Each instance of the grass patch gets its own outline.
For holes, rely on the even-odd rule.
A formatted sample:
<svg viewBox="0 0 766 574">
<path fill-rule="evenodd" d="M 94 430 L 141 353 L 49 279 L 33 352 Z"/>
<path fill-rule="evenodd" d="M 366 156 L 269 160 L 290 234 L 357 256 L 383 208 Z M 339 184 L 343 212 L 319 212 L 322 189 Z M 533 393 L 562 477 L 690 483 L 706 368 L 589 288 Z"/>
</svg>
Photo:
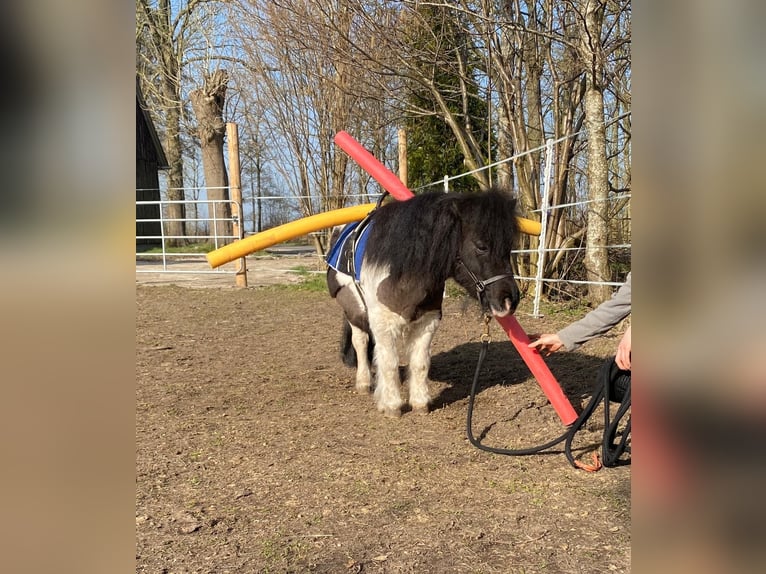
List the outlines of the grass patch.
<svg viewBox="0 0 766 574">
<path fill-rule="evenodd" d="M 265 572 L 271 572 L 270 567 L 279 568 L 280 573 L 285 563 L 292 564 L 298 561 L 305 560 L 309 551 L 309 545 L 303 541 L 294 539 L 284 535 L 280 530 L 273 535 L 260 541 L 260 556 L 267 564 Z"/>
<path fill-rule="evenodd" d="M 445 285 L 445 290 L 448 297 L 453 297 L 453 298 L 466 296 L 467 294 L 466 290 L 456 282 L 452 279 L 448 279 Z"/>
<path fill-rule="evenodd" d="M 213 243 L 207 242 L 202 243 L 196 243 L 180 246 L 166 246 L 165 253 L 200 253 L 205 254 L 216 249 L 216 247 Z M 161 254 L 163 251 L 161 246 L 156 246 L 140 252 L 143 254 Z"/>
<path fill-rule="evenodd" d="M 325 273 L 310 269 L 304 266 L 299 266 L 291 269 L 291 271 L 297 274 L 302 280 L 298 283 L 283 285 L 282 287 L 288 290 L 292 290 L 314 292 L 327 292 L 327 286 L 326 277 Z"/>
<path fill-rule="evenodd" d="M 573 321 L 581 318 L 592 309 L 588 305 L 576 302 L 566 302 L 568 303 L 553 302 L 541 297 L 540 306 L 540 313 L 545 316 L 554 316 L 563 318 L 570 321 Z M 531 307 L 531 297 L 529 301 Z"/>
<path fill-rule="evenodd" d="M 299 266 L 288 270 L 299 277 L 300 281 L 295 283 L 291 283 L 277 284 L 264 286 L 259 288 L 269 291 L 276 292 L 290 291 L 291 292 L 308 292 L 327 293 L 328 291 L 326 280 L 326 276 L 324 272 L 311 269 L 304 266 Z"/>
</svg>

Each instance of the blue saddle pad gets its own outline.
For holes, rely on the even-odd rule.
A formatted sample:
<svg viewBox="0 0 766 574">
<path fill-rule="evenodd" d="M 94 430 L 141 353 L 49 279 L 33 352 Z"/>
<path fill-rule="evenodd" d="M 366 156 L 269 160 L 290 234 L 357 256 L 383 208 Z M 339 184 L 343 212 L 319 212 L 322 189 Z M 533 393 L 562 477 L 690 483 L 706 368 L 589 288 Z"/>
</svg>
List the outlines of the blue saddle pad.
<svg viewBox="0 0 766 574">
<path fill-rule="evenodd" d="M 367 238 L 371 228 L 369 216 L 360 222 L 348 224 L 343 230 L 335 243 L 326 257 L 327 264 L 337 271 L 349 275 L 353 275 L 355 280 L 359 281 Z"/>
</svg>

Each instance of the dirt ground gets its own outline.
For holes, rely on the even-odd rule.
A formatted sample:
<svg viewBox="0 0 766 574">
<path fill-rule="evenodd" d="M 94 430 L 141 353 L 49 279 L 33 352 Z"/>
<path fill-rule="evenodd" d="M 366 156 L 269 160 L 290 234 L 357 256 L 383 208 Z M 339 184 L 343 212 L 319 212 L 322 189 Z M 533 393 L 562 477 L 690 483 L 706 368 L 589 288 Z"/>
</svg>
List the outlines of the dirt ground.
<svg viewBox="0 0 766 574">
<path fill-rule="evenodd" d="M 315 256 L 254 259 L 248 274 L 252 288 L 234 289 L 232 275 L 203 277 L 136 274 L 136 571 L 143 573 L 569 573 L 630 572 L 630 466 L 590 473 L 571 468 L 558 447 L 550 454 L 521 457 L 495 455 L 475 449 L 466 439 L 467 398 L 480 346 L 481 320 L 477 306 L 460 296 L 446 299 L 443 320 L 432 347 L 431 390 L 436 402 L 429 415 L 406 413 L 399 419 L 386 419 L 375 410 L 371 397 L 355 394 L 352 373 L 338 358 L 341 311 L 327 293 L 299 289 L 296 269 L 317 266 Z M 474 416 L 473 432 L 485 445 L 515 448 L 541 443 L 562 433 L 563 425 L 508 339 L 495 323 Z M 616 347 L 619 332 L 570 353 L 559 353 L 546 360 L 577 410 L 586 403 L 600 360 Z M 580 316 L 582 311 L 547 308 L 543 319 L 529 317 L 532 302 L 526 298 L 517 316 L 527 332 L 552 331 Z M 578 452 L 600 440 L 603 421 L 598 412 L 577 440 Z"/>
</svg>

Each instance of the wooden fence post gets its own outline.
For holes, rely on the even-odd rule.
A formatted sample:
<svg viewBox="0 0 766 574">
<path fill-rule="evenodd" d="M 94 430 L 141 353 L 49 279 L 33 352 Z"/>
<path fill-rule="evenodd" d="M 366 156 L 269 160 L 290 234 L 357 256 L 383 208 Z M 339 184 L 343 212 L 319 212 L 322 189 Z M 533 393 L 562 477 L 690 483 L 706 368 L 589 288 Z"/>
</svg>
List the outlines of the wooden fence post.
<svg viewBox="0 0 766 574">
<path fill-rule="evenodd" d="M 406 132 L 404 128 L 398 128 L 398 150 L 399 172 L 399 178 L 405 187 L 408 185 L 407 156 L 407 145 Z"/>
<path fill-rule="evenodd" d="M 232 212 L 236 214 L 233 229 L 233 234 L 241 240 L 244 236 L 244 212 L 242 202 L 242 195 L 240 173 L 239 145 L 237 124 L 228 121 L 226 127 L 228 150 L 230 198 L 234 205 Z M 237 287 L 247 287 L 247 279 L 246 258 L 242 257 L 238 268 L 235 275 L 235 282 Z"/>
</svg>

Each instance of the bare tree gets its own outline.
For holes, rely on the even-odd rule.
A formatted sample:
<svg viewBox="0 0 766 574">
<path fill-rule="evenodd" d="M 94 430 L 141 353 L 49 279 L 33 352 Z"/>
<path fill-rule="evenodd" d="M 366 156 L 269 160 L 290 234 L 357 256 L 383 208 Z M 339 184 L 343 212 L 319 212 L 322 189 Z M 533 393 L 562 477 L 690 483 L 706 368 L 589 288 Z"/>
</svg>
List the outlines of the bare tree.
<svg viewBox="0 0 766 574">
<path fill-rule="evenodd" d="M 214 223 L 213 228 L 217 236 L 231 236 L 233 232 L 231 218 L 232 212 L 230 203 L 221 203 L 229 200 L 228 186 L 229 182 L 224 157 L 224 139 L 226 128 L 223 116 L 228 78 L 228 74 L 225 70 L 219 69 L 204 75 L 203 86 L 194 90 L 190 94 L 191 103 L 198 122 L 197 132 L 201 146 L 203 166 L 207 191 L 207 198 L 212 201 L 210 208 Z"/>
<path fill-rule="evenodd" d="M 257 130 L 251 133 L 252 137 L 245 140 L 240 148 L 243 156 L 242 166 L 243 176 L 249 183 L 249 191 L 243 190 L 243 200 L 250 201 L 251 226 L 253 232 L 260 232 L 263 228 L 263 210 L 262 201 L 264 185 L 264 165 L 266 149 L 263 142 Z"/>
<path fill-rule="evenodd" d="M 366 0 L 334 0 L 314 4 L 295 0 L 274 0 L 268 3 L 241 2 L 242 12 L 233 27 L 253 82 L 260 121 L 274 154 L 273 166 L 294 195 L 300 197 L 302 214 L 342 206 L 348 189 L 366 190 L 369 177 L 356 167 L 349 170 L 346 157 L 331 144 L 333 134 L 342 128 L 350 132 L 385 163 L 395 156 L 394 134 L 405 118 L 438 117 L 454 134 L 469 168 L 482 187 L 488 185 L 494 174 L 482 168 L 493 158 L 517 157 L 497 168 L 497 178 L 514 188 L 526 213 L 533 213 L 541 205 L 542 150 L 547 139 L 555 138 L 555 159 L 549 199 L 555 205 L 589 198 L 606 205 L 610 193 L 629 188 L 629 120 L 612 125 L 607 135 L 605 117 L 617 115 L 630 108 L 630 0 L 602 0 L 405 0 L 391 4 Z M 550 211 L 546 248 L 556 251 L 546 259 L 546 276 L 562 274 L 574 263 L 568 247 L 576 247 L 582 242 L 595 247 L 588 259 L 579 254 L 576 265 L 587 265 L 590 279 L 611 280 L 605 248 L 608 240 L 598 225 L 626 207 L 619 201 L 605 212 L 580 213 L 576 208 Z M 496 107 L 495 122 L 477 125 L 467 112 L 473 98 Z M 521 273 L 533 273 L 538 263 L 533 254 L 522 262 Z M 414 92 L 429 94 L 429 105 L 418 107 Z M 595 287 L 590 295 L 596 303 L 604 293 Z M 433 15 L 444 18 L 444 27 L 434 26 Z M 535 238 L 527 238 L 527 247 L 537 247 Z M 457 78 L 456 83 L 439 81 L 443 77 Z"/>
<path fill-rule="evenodd" d="M 568 164 L 571 160 L 581 122 L 582 82 L 578 81 L 581 74 L 575 45 L 570 37 L 572 19 L 560 5 L 552 0 L 512 0 L 501 2 L 463 0 L 453 6 L 453 11 L 458 12 L 466 34 L 482 40 L 472 43 L 475 60 L 486 62 L 485 70 L 488 101 L 497 107 L 496 138 L 499 159 L 515 157 L 513 162 L 505 161 L 497 168 L 497 179 L 506 187 L 515 189 L 524 213 L 531 214 L 541 206 L 541 183 L 544 143 L 549 138 L 556 138 L 554 173 L 553 181 L 549 191 L 551 203 L 562 203 L 569 187 Z M 516 261 L 520 275 L 533 275 L 537 265 L 537 237 L 522 237 L 522 248 L 528 251 Z M 549 229 L 555 230 L 561 227 L 565 213 L 557 210 L 550 215 Z M 554 233 L 548 235 L 546 248 L 554 248 L 568 240 Z M 549 258 L 546 262 L 547 274 L 551 267 Z"/>
<path fill-rule="evenodd" d="M 329 190 L 332 201 L 344 203 L 342 190 L 346 188 L 347 158 L 332 145 L 332 135 L 342 129 L 350 132 L 383 161 L 397 156 L 390 143 L 394 141 L 397 125 L 404 116 L 438 116 L 450 126 L 463 153 L 466 169 L 476 169 L 488 161 L 483 146 L 486 136 L 486 126 L 472 124 L 470 116 L 465 113 L 466 102 L 475 97 L 476 79 L 468 74 L 470 53 L 465 44 L 473 40 L 466 35 L 457 46 L 436 35 L 431 42 L 412 43 L 412 37 L 434 35 L 431 23 L 412 7 L 392 3 L 352 0 L 312 3 L 295 0 L 276 0 L 265 6 L 245 6 L 248 15 L 241 19 L 236 30 L 247 56 L 249 68 L 256 71 L 261 99 L 272 112 L 267 121 L 286 138 L 292 158 L 284 164 L 295 176 L 294 188 L 301 189 L 311 182 L 317 186 L 317 195 L 325 201 L 324 190 Z M 416 88 L 430 94 L 434 107 L 416 107 L 408 94 Z M 449 66 L 452 77 L 459 78 L 458 84 L 445 87 L 435 78 L 440 67 Z M 483 187 L 490 183 L 485 173 L 478 172 L 475 176 Z M 452 102 L 463 100 L 462 109 L 455 109 Z M 308 149 L 318 152 L 302 160 Z M 365 177 L 355 178 L 363 188 Z"/>
<path fill-rule="evenodd" d="M 584 97 L 585 123 L 588 134 L 588 178 L 589 200 L 586 241 L 585 264 L 588 281 L 607 281 L 611 279 L 607 259 L 607 217 L 608 173 L 606 151 L 606 138 L 603 91 L 604 59 L 601 38 L 606 0 L 585 0 L 579 45 L 580 55 L 585 69 L 586 87 Z M 589 290 L 593 303 L 599 303 L 608 298 L 610 289 L 600 285 L 591 285 Z"/>
<path fill-rule="evenodd" d="M 136 26 L 137 72 L 143 92 L 160 131 L 164 134 L 163 146 L 170 166 L 168 177 L 168 200 L 184 201 L 183 152 L 182 139 L 185 113 L 183 91 L 186 71 L 191 60 L 208 50 L 210 43 L 206 37 L 214 17 L 208 10 L 210 6 L 220 3 L 215 0 L 187 0 L 183 2 L 173 2 L 169 0 L 136 0 Z M 168 234 L 178 237 L 187 235 L 184 223 L 185 211 L 183 202 L 168 205 L 168 217 L 174 221 L 168 222 Z M 179 244 L 183 240 L 175 239 L 170 244 Z"/>
<path fill-rule="evenodd" d="M 417 117 L 436 116 L 449 127 L 462 154 L 465 168 L 470 171 L 476 170 L 473 175 L 482 189 L 490 186 L 489 172 L 478 170 L 489 161 L 485 150 L 486 126 L 475 122 L 468 110 L 472 99 L 483 100 L 477 78 L 473 75 L 476 44 L 475 36 L 465 29 L 461 12 L 454 12 L 449 4 L 438 2 L 405 2 L 399 11 L 385 18 L 371 10 L 361 12 L 360 19 L 366 35 L 380 38 L 381 48 L 374 53 L 360 49 L 366 65 L 385 77 L 396 77 L 397 81 L 389 82 L 385 93 L 392 107 L 402 116 Z M 416 103 L 424 99 L 412 96 L 421 93 L 428 94 L 428 106 L 420 106 Z M 434 26 L 434 15 L 447 21 L 443 26 Z M 374 93 L 376 86 L 371 84 L 365 91 Z M 451 79 L 446 84 L 440 80 L 445 76 Z M 453 104 L 456 100 L 463 103 L 456 108 Z"/>
<path fill-rule="evenodd" d="M 605 90 L 611 89 L 610 102 L 628 103 L 629 52 L 623 51 L 619 64 L 614 55 L 629 45 L 629 1 L 608 3 L 604 0 L 571 0 L 563 3 L 550 0 L 511 0 L 499 3 L 462 1 L 454 8 L 477 37 L 486 38 L 486 44 L 476 46 L 485 51 L 498 103 L 498 150 L 501 157 L 519 155 L 512 166 L 503 167 L 499 174 L 500 180 L 514 183 L 525 211 L 539 209 L 541 199 L 541 149 L 548 137 L 556 140 L 553 181 L 549 189 L 551 206 L 577 199 L 577 153 L 587 159 L 588 219 L 582 224 L 575 224 L 565 209 L 550 212 L 546 248 L 559 251 L 546 261 L 546 275 L 553 274 L 565 258 L 566 249 L 583 240 L 588 247 L 584 261 L 588 278 L 593 281 L 611 281 L 607 250 L 607 223 L 612 212 L 607 201 L 611 186 L 608 167 L 617 158 L 625 164 L 624 130 L 616 123 L 610 156 L 605 135 Z M 610 291 L 609 287 L 594 286 L 589 291 L 590 300 L 598 304 Z M 534 253 L 520 260 L 520 273 L 531 272 L 538 262 Z M 578 143 L 583 125 L 587 128 L 586 147 L 582 150 Z M 536 247 L 536 238 L 525 238 L 531 248 Z"/>
<path fill-rule="evenodd" d="M 180 127 L 181 104 L 180 85 L 181 62 L 174 39 L 174 23 L 171 17 L 170 0 L 159 0 L 156 7 L 150 6 L 148 0 L 137 0 L 137 46 L 143 46 L 147 52 L 139 63 L 138 68 L 143 90 L 149 100 L 158 101 L 164 115 L 164 120 L 161 124 L 164 134 L 164 147 L 170 168 L 168 172 L 168 200 L 183 200 L 183 162 L 181 150 Z M 176 237 L 186 235 L 184 222 L 185 212 L 183 204 L 171 204 L 168 208 L 167 234 Z M 180 239 L 169 239 L 169 245 L 176 245 L 180 244 Z"/>
<path fill-rule="evenodd" d="M 348 8 L 349 0 L 339 0 L 323 3 L 310 3 L 294 0 L 279 0 L 263 5 L 243 5 L 234 30 L 241 44 L 246 67 L 255 77 L 254 107 L 259 110 L 259 120 L 270 143 L 274 171 L 278 172 L 293 196 L 297 198 L 302 216 L 307 216 L 322 211 L 342 207 L 346 201 L 347 155 L 333 145 L 333 135 L 341 130 L 352 130 L 355 100 L 349 88 L 352 78 L 361 72 L 347 57 L 346 39 L 351 32 L 352 13 Z M 324 248 L 319 238 L 314 236 L 319 251 Z"/>
</svg>

